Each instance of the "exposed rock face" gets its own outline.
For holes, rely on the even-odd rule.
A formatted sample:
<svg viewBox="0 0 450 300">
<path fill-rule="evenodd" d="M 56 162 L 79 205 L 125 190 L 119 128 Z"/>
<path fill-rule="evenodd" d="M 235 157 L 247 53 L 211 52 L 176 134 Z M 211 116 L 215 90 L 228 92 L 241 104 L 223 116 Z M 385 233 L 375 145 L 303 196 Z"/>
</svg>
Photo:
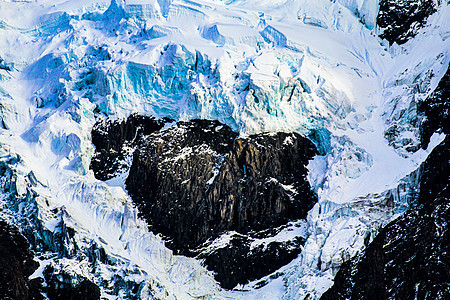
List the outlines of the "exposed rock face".
<svg viewBox="0 0 450 300">
<path fill-rule="evenodd" d="M 218 218 L 216 211 L 205 192 L 210 189 L 212 184 L 208 184 L 220 167 L 231 148 L 231 144 L 237 135 L 228 128 L 217 122 L 202 121 L 198 120 L 191 123 L 182 122 L 177 126 L 147 137 L 141 146 L 134 153 L 133 162 L 126 183 L 127 188 L 132 198 L 138 205 L 142 214 L 151 226 L 153 230 L 173 239 L 171 244 L 174 249 L 182 249 L 182 253 L 199 245 L 211 236 L 209 225 Z M 214 233 L 218 233 L 221 229 L 217 228 Z"/>
<path fill-rule="evenodd" d="M 431 136 L 434 132 L 439 131 L 448 134 L 450 127 L 450 86 L 450 67 L 440 81 L 438 85 L 431 95 L 421 102 L 419 102 L 418 111 L 425 115 L 425 119 L 421 126 L 421 143 L 423 148 L 427 147 Z"/>
<path fill-rule="evenodd" d="M 79 299 L 92 300 L 96 300 L 100 299 L 100 288 L 96 285 L 90 281 L 85 278 L 76 278 L 64 272 L 57 272 L 51 267 L 47 267 L 44 272 L 44 276 L 48 285 L 45 289 L 48 297 L 53 300 L 75 300 Z"/>
<path fill-rule="evenodd" d="M 306 179 L 308 161 L 318 152 L 309 140 L 293 133 L 262 134 L 241 138 L 228 127 L 216 121 L 200 120 L 181 122 L 165 130 L 159 131 L 168 120 L 159 121 L 141 116 L 131 116 L 128 120 L 96 124 L 92 136 L 97 152 L 91 165 L 97 178 L 104 180 L 110 179 L 126 166 L 127 149 L 136 148 L 126 183 L 128 192 L 153 231 L 166 237 L 168 246 L 177 253 L 197 257 L 203 260 L 207 267 L 216 273 L 216 278 L 226 289 L 269 274 L 289 262 L 299 254 L 303 239 L 298 237 L 280 241 L 272 241 L 251 246 L 257 240 L 273 236 L 282 229 L 276 227 L 284 225 L 290 221 L 304 218 L 317 200 Z M 235 231 L 229 242 L 218 247 L 212 245 L 229 231 Z"/>
<path fill-rule="evenodd" d="M 312 143 L 297 134 L 280 133 L 255 135 L 247 138 L 236 138 L 236 134 L 227 127 L 215 121 L 197 120 L 190 122 L 179 122 L 176 127 L 149 135 L 135 153 L 126 186 L 131 196 L 154 231 L 159 232 L 171 239 L 169 246 L 186 255 L 193 248 L 227 230 L 234 230 L 240 233 L 247 233 L 281 225 L 290 220 L 304 218 L 307 212 L 317 200 L 306 179 L 306 163 L 316 152 Z"/>
<path fill-rule="evenodd" d="M 126 159 L 128 155 L 136 145 L 142 135 L 147 135 L 162 128 L 169 119 L 161 120 L 157 120 L 153 118 L 136 115 L 132 115 L 125 120 L 117 120 L 113 121 L 107 120 L 96 123 L 92 131 L 92 142 L 96 148 L 96 152 L 91 162 L 91 168 L 94 172 L 96 178 L 102 180 L 107 180 L 112 178 L 119 172 L 128 166 Z"/>
<path fill-rule="evenodd" d="M 201 251 L 197 258 L 203 259 L 208 268 L 216 273 L 215 279 L 225 288 L 230 289 L 241 283 L 246 283 L 250 280 L 261 278 L 277 270 L 281 267 L 287 264 L 299 255 L 305 240 L 299 237 L 293 240 L 283 241 L 275 241 L 265 244 L 261 244 L 252 248 L 252 241 L 256 240 L 250 236 L 234 233 L 229 242 L 226 246 L 215 248 L 211 251 Z"/>
<path fill-rule="evenodd" d="M 216 121 L 195 120 L 188 122 L 180 122 L 175 126 L 163 131 L 153 133 L 145 137 L 135 152 L 126 185 L 129 193 L 153 231 L 160 233 L 169 238 L 168 245 L 178 253 L 203 259 L 208 268 L 215 272 L 217 280 L 226 288 L 233 288 L 239 283 L 244 283 L 267 275 L 289 262 L 299 254 L 302 238 L 250 247 L 253 240 L 273 236 L 275 232 L 255 232 L 285 224 L 290 220 L 305 218 L 307 213 L 317 200 L 306 179 L 306 163 L 316 152 L 314 145 L 308 140 L 292 133 L 263 134 L 240 138 L 228 127 Z M 236 231 L 227 244 L 219 247 L 210 247 L 219 235 L 228 231 Z"/>
<path fill-rule="evenodd" d="M 45 293 L 50 300 L 75 300 L 79 299 L 94 300 L 100 299 L 100 289 L 98 286 L 84 278 L 79 278 L 77 282 L 70 274 L 56 274 L 52 268 L 47 267 L 44 273 L 44 278 L 37 278 L 29 280 L 29 276 L 35 272 L 39 265 L 33 258 L 33 254 L 30 249 L 30 245 L 25 237 L 19 233 L 18 229 L 0 220 L 0 299 L 23 300 L 42 300 L 46 298 L 40 293 Z"/>
<path fill-rule="evenodd" d="M 383 31 L 380 37 L 389 41 L 390 45 L 394 43 L 403 44 L 416 35 L 419 28 L 424 26 L 428 17 L 436 11 L 436 5 L 438 5 L 439 0 L 381 0 L 379 4 L 379 12 L 377 18 L 377 24 Z"/>
<path fill-rule="evenodd" d="M 30 284 L 28 277 L 38 268 L 39 264 L 33 260 L 33 256 L 29 248 L 29 245 L 25 237 L 20 234 L 17 228 L 12 226 L 1 220 L 0 221 L 0 299 L 15 299 L 20 300 L 27 299 L 31 299 Z"/>
</svg>

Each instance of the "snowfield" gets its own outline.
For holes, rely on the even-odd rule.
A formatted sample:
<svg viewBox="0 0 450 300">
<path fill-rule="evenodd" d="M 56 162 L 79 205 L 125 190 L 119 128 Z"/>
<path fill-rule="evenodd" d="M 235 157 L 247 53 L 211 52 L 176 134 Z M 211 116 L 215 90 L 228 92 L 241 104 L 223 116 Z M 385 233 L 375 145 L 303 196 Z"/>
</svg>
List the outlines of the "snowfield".
<svg viewBox="0 0 450 300">
<path fill-rule="evenodd" d="M 57 1 L 37 0 L 33 1 L 0 1 L 0 174 L 11 179 L 2 179 L 0 201 L 1 217 L 32 230 L 40 223 L 44 232 L 57 233 L 62 224 L 75 229 L 75 236 L 64 245 L 70 255 L 53 259 L 50 252 L 42 251 L 41 266 L 31 277 L 38 277 L 47 264 L 53 264 L 72 274 L 79 274 L 99 284 L 106 299 L 123 299 L 132 292 L 122 281 L 140 284 L 140 298 L 187 299 L 305 299 L 316 299 L 332 285 L 334 276 L 342 262 L 356 255 L 376 234 L 380 228 L 407 209 L 416 178 L 411 175 L 445 136 L 435 134 L 426 150 L 418 148 L 418 128 L 412 120 L 416 119 L 415 103 L 430 94 L 446 71 L 450 60 L 450 7 L 444 0 L 415 38 L 400 46 L 380 39 L 376 21 L 379 0 L 234 0 L 203 0 Z M 294 131 L 310 138 L 322 153 L 309 163 L 308 179 L 320 200 L 309 213 L 306 224 L 294 230 L 280 233 L 279 238 L 294 234 L 306 237 L 306 242 L 299 257 L 273 275 L 229 291 L 221 289 L 211 274 L 195 259 L 173 255 L 159 237 L 149 232 L 123 187 L 123 175 L 105 183 L 95 179 L 88 165 L 94 152 L 90 132 L 97 118 L 124 118 L 133 113 L 183 120 L 202 118 L 220 120 L 244 136 L 261 132 Z M 91 268 L 84 250 L 94 246 L 104 249 L 110 261 Z M 385 133 L 394 123 L 399 124 L 400 132 L 390 143 Z M 114 285 L 122 286 L 122 290 L 114 292 Z"/>
</svg>

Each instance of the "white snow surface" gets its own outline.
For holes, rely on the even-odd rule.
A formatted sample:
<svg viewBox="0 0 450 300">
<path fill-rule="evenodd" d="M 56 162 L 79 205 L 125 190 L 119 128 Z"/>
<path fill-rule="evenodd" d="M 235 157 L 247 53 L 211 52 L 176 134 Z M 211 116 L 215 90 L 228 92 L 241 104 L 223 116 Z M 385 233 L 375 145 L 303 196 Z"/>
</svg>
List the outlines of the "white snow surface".
<svg viewBox="0 0 450 300">
<path fill-rule="evenodd" d="M 32 188 L 38 193 L 39 217 L 50 231 L 55 229 L 52 208 L 63 207 L 67 214 L 66 222 L 77 231 L 76 237 L 81 245 L 93 241 L 98 244 L 126 270 L 133 267 L 140 272 L 124 275 L 147 284 L 140 297 L 176 299 L 208 298 L 213 299 L 316 299 L 332 284 L 333 276 L 343 261 L 355 255 L 364 248 L 364 239 L 402 212 L 408 205 L 401 196 L 391 205 L 386 205 L 385 194 L 397 188 L 404 178 L 416 169 L 443 136 L 435 134 L 427 150 L 407 152 L 391 147 L 383 135 L 393 116 L 398 115 L 417 101 L 409 89 L 420 81 L 424 97 L 435 88 L 449 64 L 450 10 L 445 1 L 415 38 L 401 46 L 390 46 L 376 36 L 375 20 L 378 10 L 378 0 L 203 0 L 163 0 L 97 1 L 36 0 L 32 1 L 0 1 L 0 58 L 12 68 L 0 72 L 0 156 L 3 161 L 12 155 L 20 155 L 16 184 L 19 194 L 25 194 L 29 185 L 26 176 L 31 170 L 39 183 Z M 211 275 L 197 260 L 174 255 L 157 236 L 148 231 L 119 180 L 104 183 L 95 179 L 89 165 L 94 149 L 89 135 L 97 114 L 118 119 L 135 112 L 178 120 L 197 118 L 218 119 L 244 135 L 261 132 L 294 131 L 311 136 L 323 153 L 310 162 L 308 178 L 320 200 L 309 213 L 306 226 L 307 240 L 299 257 L 278 271 L 279 275 L 265 278 L 266 284 L 260 288 L 256 281 L 230 291 L 222 290 Z M 85 263 L 61 260 L 61 265 L 98 283 L 113 276 L 105 264 L 93 274 Z M 102 295 L 110 299 L 122 298 L 103 288 Z M 429 70 L 436 75 L 429 81 L 421 80 Z M 414 137 L 415 129 L 411 126 L 403 134 Z"/>
</svg>

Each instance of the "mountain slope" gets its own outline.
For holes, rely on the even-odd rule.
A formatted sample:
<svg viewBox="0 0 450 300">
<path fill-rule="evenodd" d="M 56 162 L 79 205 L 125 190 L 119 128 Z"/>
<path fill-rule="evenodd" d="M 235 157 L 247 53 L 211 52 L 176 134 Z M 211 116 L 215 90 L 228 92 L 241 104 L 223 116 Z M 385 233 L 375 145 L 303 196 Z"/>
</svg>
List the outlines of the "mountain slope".
<svg viewBox="0 0 450 300">
<path fill-rule="evenodd" d="M 288 0 L 266 1 L 243 0 L 229 1 L 209 0 L 49 1 L 0 1 L 0 192 L 1 218 L 16 226 L 27 239 L 40 266 L 30 278 L 42 278 L 49 287 L 56 277 L 65 282 L 78 282 L 83 278 L 96 284 L 104 298 L 115 299 L 178 298 L 319 298 L 333 283 L 333 278 L 342 263 L 361 253 L 383 227 L 409 209 L 417 197 L 420 180 L 420 166 L 444 138 L 441 128 L 445 122 L 424 122 L 427 111 L 444 111 L 446 102 L 435 105 L 427 101 L 449 68 L 449 4 L 445 1 L 399 1 L 390 12 L 393 1 Z M 134 114 L 166 121 L 151 128 L 171 133 L 177 122 L 203 119 L 220 121 L 242 142 L 254 135 L 292 135 L 311 140 L 319 152 L 306 166 L 308 184 L 318 201 L 307 213 L 265 239 L 255 236 L 246 237 L 252 246 L 242 243 L 244 249 L 301 239 L 291 258 L 271 274 L 230 290 L 223 289 L 200 259 L 173 254 L 150 224 L 153 220 L 139 217 L 142 210 L 127 193 L 125 182 L 132 161 L 129 155 L 137 146 L 134 134 L 149 133 L 145 123 L 126 121 Z M 106 150 L 100 155 L 96 123 L 119 124 L 116 134 L 105 142 Z M 227 255 L 237 249 L 212 242 L 206 248 L 211 253 L 223 251 Z M 267 158 L 277 157 L 277 150 L 267 150 Z M 97 172 L 104 162 L 109 169 Z M 222 242 L 233 233 L 224 232 Z M 275 184 L 261 181 L 261 186 Z"/>
</svg>

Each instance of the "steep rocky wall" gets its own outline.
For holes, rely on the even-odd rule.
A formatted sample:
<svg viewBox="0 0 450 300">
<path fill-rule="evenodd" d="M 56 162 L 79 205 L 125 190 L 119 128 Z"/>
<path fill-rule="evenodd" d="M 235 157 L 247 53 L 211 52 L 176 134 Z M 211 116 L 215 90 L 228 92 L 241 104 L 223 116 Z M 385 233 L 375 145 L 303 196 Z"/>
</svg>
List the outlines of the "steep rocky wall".
<svg viewBox="0 0 450 300">
<path fill-rule="evenodd" d="M 306 178 L 308 160 L 317 153 L 313 143 L 295 133 L 260 134 L 241 138 L 227 126 L 216 121 L 194 120 L 187 122 L 178 122 L 176 126 L 143 137 L 133 156 L 133 160 L 126 183 L 128 192 L 153 231 L 164 235 L 167 239 L 167 245 L 177 253 L 197 257 L 203 260 L 208 269 L 214 271 L 216 279 L 226 288 L 232 288 L 241 283 L 260 278 L 273 272 L 288 263 L 298 255 L 304 240 L 299 237 L 289 240 L 269 243 L 256 247 L 251 247 L 254 241 L 274 236 L 279 229 L 274 228 L 292 221 L 304 218 L 317 200 Z M 224 244 L 221 240 L 221 235 L 231 231 L 237 232 Z"/>
<path fill-rule="evenodd" d="M 252 230 L 260 230 L 284 224 L 291 220 L 304 218 L 307 212 L 317 200 L 306 179 L 306 163 L 316 152 L 312 143 L 297 134 L 290 133 L 262 134 L 236 139 L 236 134 L 228 127 L 213 121 L 198 120 L 190 122 L 179 122 L 176 127 L 149 135 L 135 153 L 126 186 L 130 195 L 140 208 L 141 213 L 154 230 L 170 238 L 169 246 L 185 254 L 210 238 L 216 237 L 222 232 L 229 230 L 246 233 Z"/>
<path fill-rule="evenodd" d="M 423 27 L 428 17 L 436 11 L 436 7 L 441 0 L 381 0 L 379 4 L 379 12 L 377 18 L 377 25 L 382 31 L 380 37 L 389 41 L 390 44 L 396 43 L 400 45 L 405 43 L 416 35 L 419 28 Z"/>
<path fill-rule="evenodd" d="M 431 95 L 427 97 L 424 101 L 419 102 L 418 109 L 419 113 L 423 114 L 425 118 L 421 125 L 421 140 L 422 148 L 426 148 L 433 133 L 437 131 L 448 134 L 450 129 L 450 123 L 449 119 L 450 111 L 450 68 L 448 68 L 445 74 L 440 81 L 438 85 Z"/>
<path fill-rule="evenodd" d="M 19 231 L 16 227 L 8 224 L 4 221 L 0 219 L 0 299 L 19 300 L 41 300 L 45 299 L 56 300 L 75 300 L 80 299 L 93 300 L 100 299 L 100 288 L 89 280 L 80 276 L 76 279 L 71 275 L 66 273 L 62 274 L 57 272 L 51 267 L 46 267 L 44 271 L 44 276 L 31 279 L 28 278 L 39 268 L 39 263 L 34 260 L 34 255 L 27 240 Z"/>
<path fill-rule="evenodd" d="M 30 282 L 28 278 L 37 268 L 40 265 L 34 260 L 27 241 L 24 236 L 19 233 L 18 229 L 10 225 L 3 221 L 0 221 L 0 299 L 27 299 L 31 298 L 30 287 Z"/>
<path fill-rule="evenodd" d="M 129 152 L 127 148 L 132 149 L 136 144 L 142 134 L 147 135 L 162 128 L 167 120 L 158 120 L 137 115 L 132 115 L 124 120 L 100 120 L 94 126 L 92 132 L 92 142 L 96 148 L 95 154 L 91 161 L 91 168 L 94 172 L 96 178 L 102 180 L 107 180 L 112 178 L 116 173 L 121 171 L 127 166 L 126 157 Z"/>
<path fill-rule="evenodd" d="M 99 179 L 106 180 L 112 178 L 128 167 L 123 161 L 134 151 L 128 177 L 125 183 L 129 194 L 153 232 L 162 234 L 166 239 L 166 244 L 178 254 L 197 257 L 216 274 L 216 279 L 226 288 L 232 288 L 241 283 L 260 278 L 275 271 L 295 258 L 300 252 L 304 240 L 300 235 L 281 240 L 269 240 L 281 231 L 290 231 L 301 225 L 285 225 L 290 221 L 304 219 L 317 200 L 306 178 L 308 161 L 318 152 L 309 140 L 294 133 L 262 134 L 240 137 L 227 126 L 217 121 L 199 120 L 180 122 L 164 130 L 160 130 L 168 120 L 158 121 L 152 118 L 133 115 L 122 121 L 103 121 L 94 127 L 92 135 L 96 151 L 91 167 Z"/>
</svg>

